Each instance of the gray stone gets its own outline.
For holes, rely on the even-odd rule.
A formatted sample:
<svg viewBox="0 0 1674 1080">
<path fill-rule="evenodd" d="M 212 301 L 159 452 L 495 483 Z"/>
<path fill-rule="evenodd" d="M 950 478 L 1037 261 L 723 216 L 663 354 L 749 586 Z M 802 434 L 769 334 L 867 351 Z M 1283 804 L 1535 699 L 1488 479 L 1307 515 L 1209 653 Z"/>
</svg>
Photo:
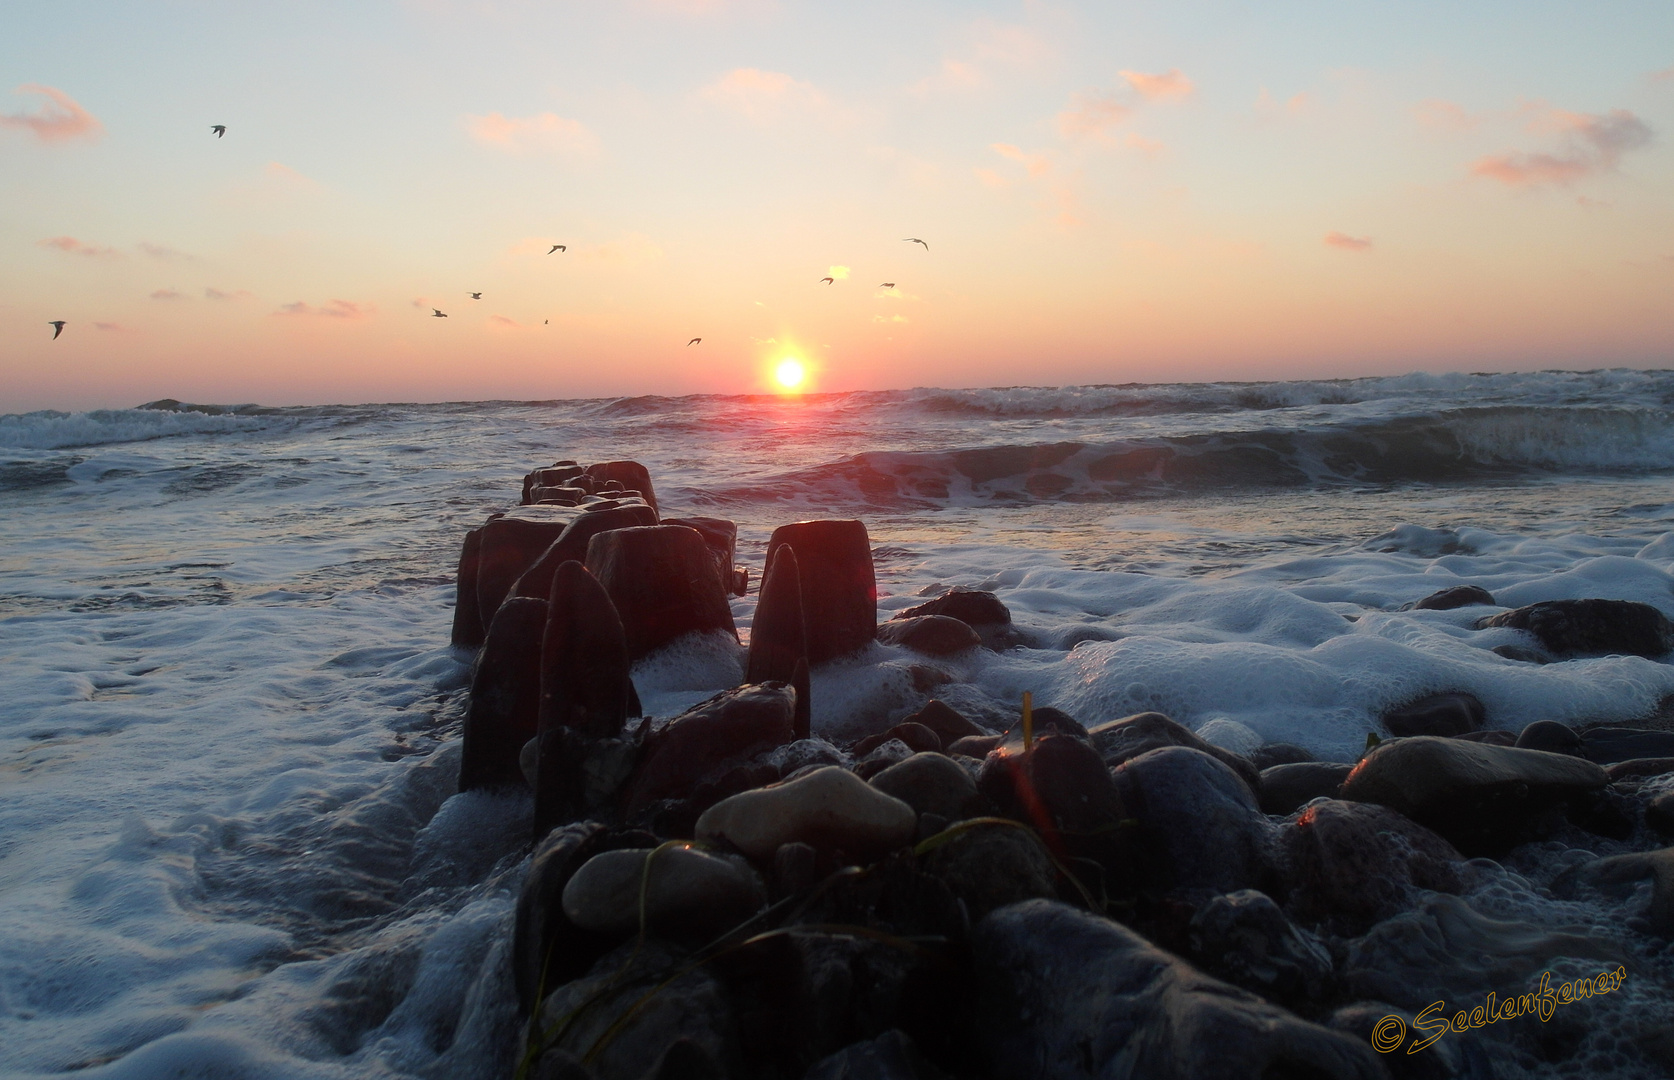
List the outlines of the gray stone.
<svg viewBox="0 0 1674 1080">
<path fill-rule="evenodd" d="M 976 785 L 967 772 L 944 754 L 920 751 L 871 777 L 870 783 L 880 790 L 905 802 L 920 814 L 935 814 L 952 821 L 963 818 L 978 795 Z"/>
<path fill-rule="evenodd" d="M 975 926 L 971 936 L 973 1003 L 967 1037 L 995 1080 L 1034 1078 L 1143 1078 L 1147 1080 L 1226 1080 L 1292 1076 L 1336 1080 L 1375 1080 L 1387 1074 L 1365 1043 L 1303 1021 L 1254 994 L 1209 977 L 1118 924 L 1053 901 L 1034 900 L 995 910 Z"/>
<path fill-rule="evenodd" d="M 1480 619 L 1476 628 L 1507 627 L 1524 630 L 1534 635 L 1548 652 L 1563 658 L 1605 654 L 1634 655 L 1655 659 L 1665 655 L 1674 641 L 1674 627 L 1659 610 L 1645 603 L 1604 599 L 1573 599 L 1541 602 Z"/>
<path fill-rule="evenodd" d="M 1336 798 L 1342 783 L 1353 769 L 1351 764 L 1330 762 L 1299 762 L 1272 766 L 1262 770 L 1260 776 L 1260 806 L 1263 812 L 1272 815 L 1288 815 L 1313 799 L 1321 797 Z"/>
<path fill-rule="evenodd" d="M 1564 872 L 1553 884 L 1553 891 L 1560 895 L 1574 895 L 1576 885 L 1585 886 L 1619 898 L 1630 896 L 1643 883 L 1651 884 L 1650 902 L 1639 918 L 1648 932 L 1664 938 L 1674 938 L 1674 848 L 1663 848 L 1654 851 L 1623 854 L 1589 861 Z"/>
<path fill-rule="evenodd" d="M 1536 750 L 1582 757 L 1582 737 L 1570 726 L 1552 720 L 1542 720 L 1526 725 L 1518 735 L 1515 744 L 1518 748 Z"/>
<path fill-rule="evenodd" d="M 1191 955 L 1207 972 L 1273 1000 L 1288 1002 L 1321 999 L 1333 975 L 1331 952 L 1317 936 L 1294 925 L 1271 898 L 1257 890 L 1243 890 L 1214 898 L 1195 913 L 1189 927 Z"/>
<path fill-rule="evenodd" d="M 782 683 L 751 684 L 723 692 L 687 710 L 648 740 L 626 798 L 626 809 L 631 814 L 659 799 L 687 796 L 698 782 L 733 759 L 792 742 L 794 738 L 795 691 Z"/>
<path fill-rule="evenodd" d="M 1644 814 L 1646 825 L 1664 837 L 1674 835 L 1674 792 L 1665 792 L 1650 801 L 1645 807 Z"/>
<path fill-rule="evenodd" d="M 831 765 L 773 786 L 734 795 L 710 807 L 697 820 L 697 834 L 700 839 L 724 840 L 755 860 L 770 859 L 781 845 L 799 840 L 819 848 L 833 848 L 858 857 L 879 856 L 910 842 L 916 830 L 917 816 L 910 805 L 868 785 L 852 773 Z"/>
<path fill-rule="evenodd" d="M 1674 731 L 1646 730 L 1601 726 L 1592 728 L 1580 733 L 1580 755 L 1600 764 L 1611 764 L 1634 759 L 1674 757 Z"/>
<path fill-rule="evenodd" d="M 1602 767 L 1570 756 L 1435 737 L 1417 737 L 1387 741 L 1372 750 L 1342 784 L 1343 799 L 1385 805 L 1442 835 L 1467 856 L 1496 855 L 1535 836 L 1548 824 L 1542 815 L 1604 788 L 1609 780 Z"/>
<path fill-rule="evenodd" d="M 1477 731 L 1483 727 L 1486 714 L 1483 704 L 1473 695 L 1461 691 L 1427 695 L 1386 713 L 1380 719 L 1386 731 L 1397 737 L 1427 735 L 1449 737 Z"/>
<path fill-rule="evenodd" d="M 970 736 L 987 736 L 988 732 L 940 700 L 932 698 L 922 709 L 906 718 L 903 722 L 918 723 L 934 731 L 942 740 L 944 745 L 950 745 L 959 739 Z"/>
<path fill-rule="evenodd" d="M 1233 770 L 1210 754 L 1182 746 L 1165 746 L 1126 761 L 1115 770 L 1116 786 L 1128 815 L 1139 823 L 1139 836 L 1149 849 L 1161 855 L 1160 879 L 1153 883 L 1169 887 L 1210 888 L 1224 893 L 1258 885 L 1266 867 L 1266 850 L 1274 831 L 1249 789 Z"/>
<path fill-rule="evenodd" d="M 652 849 L 620 849 L 595 855 L 576 871 L 562 891 L 563 913 L 580 929 L 607 934 L 619 934 L 639 930 L 642 892 L 646 930 L 666 937 L 707 939 L 748 918 L 765 903 L 765 889 L 756 872 L 740 860 L 709 853 L 689 845 L 666 845 Z"/>
<path fill-rule="evenodd" d="M 1450 610 L 1466 606 L 1481 605 L 1493 605 L 1497 603 L 1491 593 L 1481 587 L 1472 585 L 1462 585 L 1440 590 L 1408 605 L 1403 605 L 1402 610 Z"/>
<path fill-rule="evenodd" d="M 1058 899 L 1057 871 L 1040 837 L 1023 825 L 982 822 L 954 827 L 934 841 L 923 860 L 926 871 L 941 879 L 964 905 L 974 920 L 999 907 L 1034 898 Z"/>
<path fill-rule="evenodd" d="M 1158 712 L 1146 712 L 1098 724 L 1089 729 L 1089 738 L 1107 764 L 1114 766 L 1157 748 L 1169 746 L 1187 747 L 1211 755 L 1234 771 L 1253 793 L 1259 789 L 1259 771 L 1249 759 L 1208 743 L 1189 729 Z"/>
<path fill-rule="evenodd" d="M 876 631 L 877 639 L 884 644 L 901 646 L 930 656 L 950 656 L 982 645 L 982 637 L 966 623 L 948 616 L 929 615 L 903 620 L 892 620 L 880 624 Z"/>
<path fill-rule="evenodd" d="M 1288 886 L 1287 909 L 1302 923 L 1342 934 L 1360 934 L 1376 922 L 1411 908 L 1422 889 L 1455 893 L 1462 888 L 1461 856 L 1447 841 L 1390 809 L 1370 804 L 1327 800 L 1311 803 L 1300 816 L 1280 829 L 1276 846 Z"/>
<path fill-rule="evenodd" d="M 1247 757 L 1258 769 L 1263 770 L 1277 765 L 1302 763 L 1317 761 L 1315 755 L 1303 747 L 1288 743 L 1270 743 L 1259 747 L 1249 753 Z"/>
</svg>

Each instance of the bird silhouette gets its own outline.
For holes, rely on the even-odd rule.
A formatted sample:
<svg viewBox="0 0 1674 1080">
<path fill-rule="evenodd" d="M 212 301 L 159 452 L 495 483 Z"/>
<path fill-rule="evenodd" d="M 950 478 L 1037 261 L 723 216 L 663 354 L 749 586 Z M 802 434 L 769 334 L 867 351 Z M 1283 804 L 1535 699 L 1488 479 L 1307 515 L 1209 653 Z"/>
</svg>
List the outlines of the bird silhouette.
<svg viewBox="0 0 1674 1080">
<path fill-rule="evenodd" d="M 543 320 L 543 325 L 549 325 L 549 319 L 545 320 Z"/>
<path fill-rule="evenodd" d="M 444 318 L 449 317 L 444 313 L 438 309 L 433 308 L 433 317 Z"/>
<path fill-rule="evenodd" d="M 560 244 L 553 244 L 548 253 L 549 255 L 555 252 L 562 251 L 567 251 L 566 245 Z"/>
<path fill-rule="evenodd" d="M 65 320 L 53 320 L 48 324 L 54 326 L 53 341 L 61 334 L 63 329 L 66 324 Z"/>
<path fill-rule="evenodd" d="M 217 138 L 223 137 L 227 129 L 225 125 L 213 125 L 211 129 Z"/>
<path fill-rule="evenodd" d="M 834 283 L 834 278 L 829 276 L 828 276 L 821 279 L 821 282 L 824 283 L 830 284 Z"/>
<path fill-rule="evenodd" d="M 482 292 L 472 292 L 468 295 L 474 300 L 481 300 Z"/>
<path fill-rule="evenodd" d="M 917 243 L 925 247 L 926 251 L 929 251 L 927 242 L 918 238 L 904 238 L 903 242 L 910 242 Z"/>
<path fill-rule="evenodd" d="M 887 282 L 885 283 L 881 283 L 880 288 L 894 288 L 896 287 L 895 283 L 891 282 Z"/>
<path fill-rule="evenodd" d="M 687 347 L 690 347 L 691 345 L 701 343 L 702 339 L 701 337 L 696 337 L 687 342 Z"/>
</svg>

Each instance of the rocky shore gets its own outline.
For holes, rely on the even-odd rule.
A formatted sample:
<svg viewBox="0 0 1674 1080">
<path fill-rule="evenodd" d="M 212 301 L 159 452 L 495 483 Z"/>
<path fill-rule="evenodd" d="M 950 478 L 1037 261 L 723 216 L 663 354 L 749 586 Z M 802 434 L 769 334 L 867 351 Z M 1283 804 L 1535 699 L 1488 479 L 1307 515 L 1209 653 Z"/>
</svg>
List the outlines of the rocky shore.
<svg viewBox="0 0 1674 1080">
<path fill-rule="evenodd" d="M 510 955 L 525 1024 L 517 1076 L 538 1079 L 995 1077 L 1317 1078 L 1674 1075 L 1667 955 L 1674 910 L 1674 731 L 1658 716 L 1637 727 L 1488 723 L 1481 703 L 1465 691 L 1432 694 L 1384 714 L 1358 762 L 1320 762 L 1296 745 L 1226 748 L 1159 713 L 1077 717 L 1024 701 L 1003 731 L 936 700 L 847 744 L 813 730 L 809 671 L 879 642 L 923 656 L 927 695 L 937 687 L 937 658 L 1030 644 L 996 594 L 957 588 L 878 624 L 871 544 L 859 520 L 800 521 L 777 528 L 769 543 L 740 684 L 673 717 L 645 717 L 630 674 L 635 663 L 695 633 L 739 640 L 728 598 L 752 590 L 729 520 L 664 516 L 642 465 L 560 462 L 527 475 L 521 505 L 468 533 L 461 550 L 453 643 L 476 654 L 459 789 L 532 788 L 535 826 Z M 1523 632 L 1501 655 L 1530 664 L 1611 653 L 1664 658 L 1674 631 L 1656 608 L 1623 600 L 1549 601 L 1483 616 L 1478 625 Z M 1471 897 L 1530 897 L 1574 919 L 1546 923 L 1487 915 Z M 1417 607 L 1494 605 L 1486 591 L 1465 586 L 1422 599 Z M 1614 917 L 1620 933 L 1601 936 L 1585 912 Z"/>
</svg>

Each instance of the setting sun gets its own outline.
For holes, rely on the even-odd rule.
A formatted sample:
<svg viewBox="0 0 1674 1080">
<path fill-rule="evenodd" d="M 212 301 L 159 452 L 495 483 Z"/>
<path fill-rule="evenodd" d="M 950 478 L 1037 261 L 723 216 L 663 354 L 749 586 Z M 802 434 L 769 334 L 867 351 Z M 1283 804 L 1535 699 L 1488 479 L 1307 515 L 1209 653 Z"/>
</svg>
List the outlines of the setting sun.
<svg viewBox="0 0 1674 1080">
<path fill-rule="evenodd" d="M 787 358 L 780 361 L 774 369 L 774 380 L 783 390 L 794 391 L 800 388 L 806 379 L 807 373 L 806 368 L 802 361 L 794 358 Z"/>
</svg>

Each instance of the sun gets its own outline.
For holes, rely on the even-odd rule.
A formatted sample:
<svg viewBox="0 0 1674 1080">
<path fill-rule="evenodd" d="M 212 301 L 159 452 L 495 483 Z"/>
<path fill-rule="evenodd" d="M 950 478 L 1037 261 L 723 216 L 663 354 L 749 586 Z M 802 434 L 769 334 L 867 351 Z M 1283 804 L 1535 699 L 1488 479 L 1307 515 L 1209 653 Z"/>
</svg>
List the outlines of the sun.
<svg viewBox="0 0 1674 1080">
<path fill-rule="evenodd" d="M 774 380 L 783 391 L 793 392 L 801 388 L 807 377 L 807 369 L 802 361 L 793 357 L 786 357 L 775 366 L 773 373 Z"/>
</svg>

